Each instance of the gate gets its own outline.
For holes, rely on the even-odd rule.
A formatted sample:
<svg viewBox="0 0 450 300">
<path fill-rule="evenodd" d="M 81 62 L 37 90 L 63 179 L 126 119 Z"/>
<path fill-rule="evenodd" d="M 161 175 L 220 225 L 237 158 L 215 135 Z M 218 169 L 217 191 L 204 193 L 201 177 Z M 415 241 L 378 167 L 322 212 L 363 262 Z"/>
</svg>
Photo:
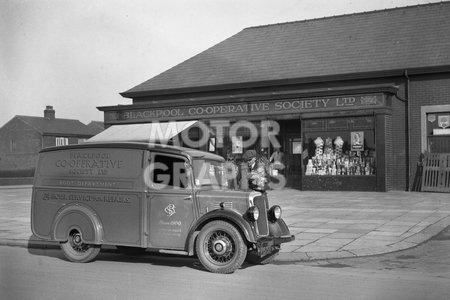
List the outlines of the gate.
<svg viewBox="0 0 450 300">
<path fill-rule="evenodd" d="M 424 155 L 423 166 L 422 184 L 421 191 L 438 192 L 450 192 L 450 153 L 429 153 Z"/>
</svg>

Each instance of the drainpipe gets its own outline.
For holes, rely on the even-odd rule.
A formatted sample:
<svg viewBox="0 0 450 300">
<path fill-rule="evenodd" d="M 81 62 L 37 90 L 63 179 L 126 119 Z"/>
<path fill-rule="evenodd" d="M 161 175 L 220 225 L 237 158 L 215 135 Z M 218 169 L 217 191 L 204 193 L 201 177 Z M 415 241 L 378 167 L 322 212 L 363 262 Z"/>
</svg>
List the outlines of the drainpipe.
<svg viewBox="0 0 450 300">
<path fill-rule="evenodd" d="M 406 161 L 406 187 L 405 191 L 410 191 L 410 107 L 409 103 L 410 85 L 410 79 L 407 69 L 405 69 L 403 75 L 405 79 L 405 98 L 400 97 L 396 92 L 395 97 L 405 103 L 405 139 L 406 151 L 405 155 Z"/>
</svg>

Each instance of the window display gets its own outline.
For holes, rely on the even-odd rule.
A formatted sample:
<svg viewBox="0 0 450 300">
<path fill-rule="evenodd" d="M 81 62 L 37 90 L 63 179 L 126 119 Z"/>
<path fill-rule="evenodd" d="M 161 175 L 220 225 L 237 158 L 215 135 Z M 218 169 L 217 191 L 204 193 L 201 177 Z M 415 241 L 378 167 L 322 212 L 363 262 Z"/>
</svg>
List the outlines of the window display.
<svg viewBox="0 0 450 300">
<path fill-rule="evenodd" d="M 307 120 L 305 125 L 306 129 L 304 136 L 306 153 L 306 157 L 304 157 L 305 175 L 329 175 L 333 176 L 348 175 L 357 175 L 361 176 L 374 175 L 376 170 L 375 153 L 375 141 L 372 117 L 355 117 L 353 118 L 327 119 L 317 120 Z M 339 127 L 334 125 L 339 123 Z"/>
</svg>

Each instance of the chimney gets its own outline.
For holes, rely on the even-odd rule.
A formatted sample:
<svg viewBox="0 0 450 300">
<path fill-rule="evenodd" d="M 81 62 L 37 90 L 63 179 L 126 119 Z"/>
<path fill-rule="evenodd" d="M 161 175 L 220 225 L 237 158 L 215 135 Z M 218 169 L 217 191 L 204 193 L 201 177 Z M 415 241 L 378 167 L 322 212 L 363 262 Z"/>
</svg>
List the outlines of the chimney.
<svg viewBox="0 0 450 300">
<path fill-rule="evenodd" d="M 44 118 L 49 119 L 47 120 L 51 120 L 55 119 L 55 109 L 54 111 L 53 106 L 46 106 L 46 109 L 44 111 Z"/>
</svg>

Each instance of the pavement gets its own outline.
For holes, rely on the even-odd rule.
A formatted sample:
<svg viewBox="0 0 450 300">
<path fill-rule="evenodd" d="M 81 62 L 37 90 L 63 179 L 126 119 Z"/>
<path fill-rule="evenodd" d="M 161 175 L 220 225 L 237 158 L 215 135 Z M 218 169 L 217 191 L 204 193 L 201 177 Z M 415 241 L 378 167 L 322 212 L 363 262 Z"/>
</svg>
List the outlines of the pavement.
<svg viewBox="0 0 450 300">
<path fill-rule="evenodd" d="M 290 189 L 268 191 L 270 205 L 279 204 L 283 210 L 283 218 L 296 238 L 294 241 L 282 245 L 280 253 L 275 260 L 290 262 L 378 255 L 413 248 L 427 241 L 450 225 L 450 193 L 428 193 L 395 191 L 391 192 L 334 192 L 302 191 Z M 30 223 L 31 186 L 1 186 L 0 191 L 0 245 L 33 248 L 57 248 L 58 244 L 39 240 L 31 234 Z M 106 246 L 105 251 L 114 249 Z"/>
</svg>

